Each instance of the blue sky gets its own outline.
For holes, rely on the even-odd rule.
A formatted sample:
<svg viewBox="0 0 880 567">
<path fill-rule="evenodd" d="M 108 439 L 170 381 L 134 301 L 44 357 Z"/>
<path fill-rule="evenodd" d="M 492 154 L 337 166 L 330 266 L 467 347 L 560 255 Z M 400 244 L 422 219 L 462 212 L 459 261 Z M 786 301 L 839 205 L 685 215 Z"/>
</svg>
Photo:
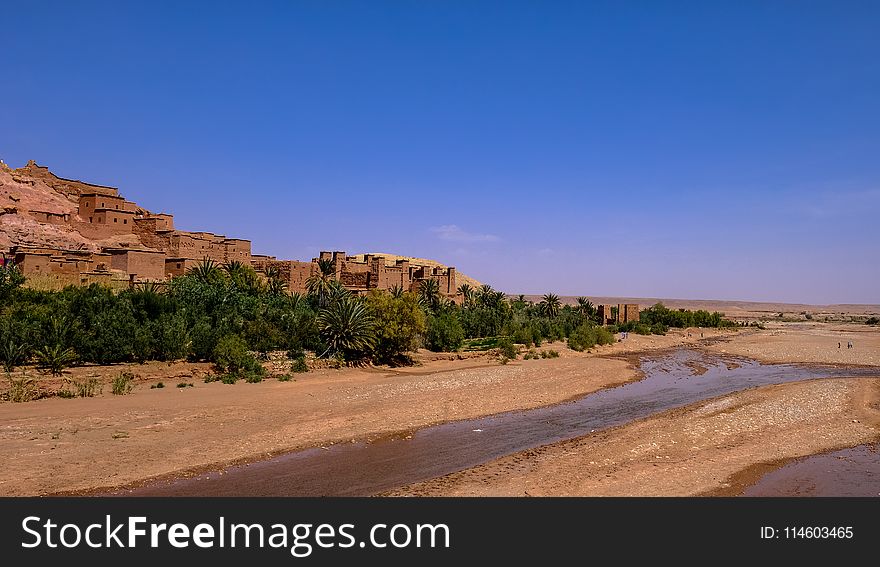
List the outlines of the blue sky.
<svg viewBox="0 0 880 567">
<path fill-rule="evenodd" d="M 32 158 L 65 176 L 119 186 L 125 196 L 153 210 L 174 212 L 178 227 L 252 239 L 255 252 L 308 260 L 321 249 L 392 252 L 435 258 L 507 292 L 880 304 L 880 4 L 873 2 L 209 2 L 10 2 L 3 3 L 4 31 L 0 49 L 0 158 L 15 167 Z"/>
</svg>

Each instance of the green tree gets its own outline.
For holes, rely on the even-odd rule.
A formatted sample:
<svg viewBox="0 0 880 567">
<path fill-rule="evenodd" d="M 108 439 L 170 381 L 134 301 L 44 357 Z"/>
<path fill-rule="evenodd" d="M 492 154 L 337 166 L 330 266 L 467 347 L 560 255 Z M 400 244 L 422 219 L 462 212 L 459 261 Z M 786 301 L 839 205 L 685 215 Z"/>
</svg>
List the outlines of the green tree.
<svg viewBox="0 0 880 567">
<path fill-rule="evenodd" d="M 51 346 L 46 346 L 36 351 L 37 360 L 40 367 L 49 371 L 52 375 L 57 376 L 62 375 L 64 369 L 73 364 L 76 360 L 76 355 L 73 349 L 58 344 Z"/>
<path fill-rule="evenodd" d="M 439 308 L 441 301 L 439 282 L 434 279 L 426 279 L 421 282 L 419 289 L 419 300 L 423 307 L 433 312 Z"/>
<path fill-rule="evenodd" d="M 327 347 L 322 356 L 329 355 L 334 356 L 339 355 L 348 360 L 353 360 L 365 357 L 371 352 L 375 338 L 375 325 L 373 317 L 363 302 L 351 297 L 342 297 L 330 302 L 328 306 L 319 310 L 316 317 L 316 322 L 319 332 Z"/>
<path fill-rule="evenodd" d="M 460 349 L 464 339 L 464 331 L 458 316 L 458 311 L 455 309 L 444 309 L 428 318 L 426 337 L 426 347 L 430 350 L 437 352 L 452 352 Z"/>
<path fill-rule="evenodd" d="M 426 319 L 417 297 L 411 293 L 405 293 L 397 297 L 385 292 L 374 290 L 366 297 L 366 303 L 373 316 L 375 332 L 374 357 L 380 363 L 396 365 L 410 362 L 407 353 L 418 349 L 421 345 L 422 338 L 426 330 Z"/>
<path fill-rule="evenodd" d="M 206 257 L 195 266 L 189 269 L 188 273 L 201 282 L 207 284 L 214 283 L 222 278 L 223 273 L 217 263 Z"/>
<path fill-rule="evenodd" d="M 322 308 L 328 306 L 330 295 L 334 288 L 333 283 L 335 280 L 335 272 L 333 263 L 327 259 L 319 259 L 317 263 L 318 270 L 307 279 L 306 286 L 309 295 L 314 298 L 318 306 Z"/>
<path fill-rule="evenodd" d="M 551 293 L 543 295 L 542 300 L 539 304 L 540 313 L 550 318 L 554 318 L 558 316 L 561 308 L 561 302 L 559 298 L 556 294 Z"/>
</svg>

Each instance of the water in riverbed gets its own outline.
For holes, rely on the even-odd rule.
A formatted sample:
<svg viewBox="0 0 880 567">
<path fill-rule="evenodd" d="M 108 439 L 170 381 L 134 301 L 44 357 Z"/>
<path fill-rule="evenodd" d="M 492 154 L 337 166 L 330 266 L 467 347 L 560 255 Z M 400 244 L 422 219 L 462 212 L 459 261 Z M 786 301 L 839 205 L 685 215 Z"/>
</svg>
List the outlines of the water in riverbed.
<svg viewBox="0 0 880 567">
<path fill-rule="evenodd" d="M 877 371 L 812 367 L 793 365 L 763 365 L 755 361 L 714 356 L 693 350 L 681 349 L 670 354 L 642 359 L 640 367 L 646 376 L 643 380 L 600 391 L 571 402 L 537 409 L 504 413 L 489 417 L 449 423 L 417 430 L 410 438 L 385 439 L 369 443 L 351 443 L 294 452 L 256 463 L 232 467 L 223 472 L 210 473 L 191 478 L 158 482 L 130 491 L 119 491 L 115 494 L 154 496 L 186 495 L 243 496 L 368 495 L 468 468 L 502 456 L 554 442 L 586 435 L 597 430 L 620 425 L 677 407 L 758 386 L 834 376 L 878 375 Z"/>
</svg>

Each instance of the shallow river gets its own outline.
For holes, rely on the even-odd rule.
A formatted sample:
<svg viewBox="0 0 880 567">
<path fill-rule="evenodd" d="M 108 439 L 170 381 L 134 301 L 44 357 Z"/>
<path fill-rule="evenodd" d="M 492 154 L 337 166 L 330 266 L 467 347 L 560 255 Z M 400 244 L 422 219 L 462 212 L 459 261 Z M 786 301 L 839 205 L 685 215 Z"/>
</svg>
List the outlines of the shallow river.
<svg viewBox="0 0 880 567">
<path fill-rule="evenodd" d="M 504 413 L 489 417 L 443 424 L 418 430 L 409 438 L 384 439 L 370 443 L 349 443 L 294 452 L 263 461 L 184 479 L 157 482 L 137 489 L 120 491 L 115 494 L 154 496 L 186 495 L 249 496 L 368 495 L 472 467 L 498 457 L 558 441 L 585 435 L 597 430 L 620 425 L 667 410 L 757 386 L 836 376 L 877 376 L 879 371 L 784 365 L 762 365 L 754 361 L 730 357 L 721 358 L 693 350 L 682 349 L 663 356 L 642 358 L 640 367 L 646 377 L 642 380 L 591 394 L 574 401 L 537 409 Z"/>
</svg>

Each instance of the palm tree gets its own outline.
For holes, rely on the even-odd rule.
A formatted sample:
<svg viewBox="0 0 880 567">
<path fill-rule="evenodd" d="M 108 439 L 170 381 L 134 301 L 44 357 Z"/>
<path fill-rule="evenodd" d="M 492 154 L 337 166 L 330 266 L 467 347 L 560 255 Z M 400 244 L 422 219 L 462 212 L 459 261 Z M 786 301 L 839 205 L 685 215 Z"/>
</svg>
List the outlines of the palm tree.
<svg viewBox="0 0 880 567">
<path fill-rule="evenodd" d="M 57 344 L 53 346 L 47 346 L 36 351 L 37 359 L 40 367 L 48 370 L 52 375 L 57 376 L 62 375 L 64 369 L 72 364 L 76 359 L 76 355 L 72 348 L 66 348 L 61 345 Z"/>
<path fill-rule="evenodd" d="M 199 281 L 203 283 L 212 283 L 218 281 L 220 278 L 222 273 L 220 268 L 217 263 L 206 257 L 202 261 L 195 266 L 189 269 L 188 273 L 194 277 Z"/>
<path fill-rule="evenodd" d="M 309 295 L 316 298 L 319 307 L 326 307 L 328 303 L 332 285 L 331 282 L 335 281 L 335 269 L 331 260 L 325 259 L 319 259 L 317 262 L 318 271 L 310 276 L 306 281 L 306 285 Z"/>
<path fill-rule="evenodd" d="M 268 293 L 275 295 L 281 295 L 285 290 L 285 285 L 283 281 L 281 271 L 278 266 L 270 266 L 265 269 L 266 283 L 266 289 Z"/>
<path fill-rule="evenodd" d="M 0 357 L 2 361 L 4 369 L 7 373 L 11 373 L 26 357 L 28 348 L 26 344 L 21 344 L 14 340 L 12 336 L 8 336 L 0 349 Z"/>
<path fill-rule="evenodd" d="M 475 291 L 473 287 L 466 283 L 458 286 L 457 293 L 462 296 L 464 304 L 468 305 L 472 304 L 474 297 Z"/>
<path fill-rule="evenodd" d="M 419 300 L 423 307 L 435 310 L 439 307 L 441 297 L 440 293 L 439 282 L 434 279 L 427 279 L 422 281 L 419 290 Z"/>
<path fill-rule="evenodd" d="M 589 299 L 585 297 L 577 297 L 577 309 L 582 315 L 588 319 L 592 319 L 596 315 L 597 311 L 595 307 Z"/>
<path fill-rule="evenodd" d="M 402 297 L 404 293 L 404 289 L 403 289 L 402 285 L 393 285 L 389 290 L 392 297 L 398 299 Z"/>
<path fill-rule="evenodd" d="M 329 354 L 333 355 L 340 354 L 347 358 L 362 356 L 370 351 L 374 342 L 374 329 L 375 325 L 373 317 L 363 302 L 355 298 L 345 297 L 332 302 L 326 307 L 319 310 L 316 319 L 318 330 L 328 347 L 323 356 Z"/>
<path fill-rule="evenodd" d="M 303 302 L 303 298 L 302 294 L 297 292 L 292 292 L 289 297 L 290 308 L 294 311 L 298 309 Z"/>
<path fill-rule="evenodd" d="M 561 304 L 559 297 L 552 293 L 542 296 L 542 300 L 539 304 L 539 307 L 542 314 L 551 318 L 558 316 L 560 310 Z"/>
</svg>

